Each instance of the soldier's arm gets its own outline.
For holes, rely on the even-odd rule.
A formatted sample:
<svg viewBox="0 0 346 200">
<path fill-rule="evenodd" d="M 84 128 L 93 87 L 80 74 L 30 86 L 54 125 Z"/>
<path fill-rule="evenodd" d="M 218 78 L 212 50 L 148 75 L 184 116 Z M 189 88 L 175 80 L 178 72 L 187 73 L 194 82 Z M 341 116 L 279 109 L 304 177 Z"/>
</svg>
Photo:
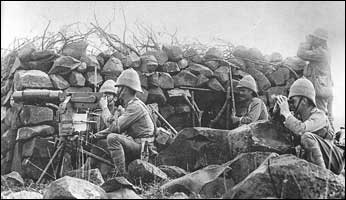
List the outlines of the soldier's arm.
<svg viewBox="0 0 346 200">
<path fill-rule="evenodd" d="M 144 112 L 140 109 L 138 105 L 134 104 L 129 104 L 131 105 L 128 105 L 124 112 L 124 113 L 112 122 L 109 128 L 110 131 L 112 132 L 121 133 L 125 130 L 135 121 L 144 116 Z"/>
<path fill-rule="evenodd" d="M 240 119 L 240 124 L 248 124 L 257 121 L 260 115 L 261 111 L 261 103 L 258 98 L 257 100 L 256 98 L 255 102 L 251 103 L 249 108 L 249 112 L 248 112 L 243 116 Z"/>
<path fill-rule="evenodd" d="M 326 126 L 326 121 L 324 116 L 320 113 L 315 113 L 311 115 L 309 119 L 303 122 L 294 117 L 292 114 L 289 114 L 286 118 L 284 125 L 294 133 L 298 135 L 300 135 L 306 132 L 314 132 Z"/>
<path fill-rule="evenodd" d="M 311 61 L 322 61 L 326 59 L 326 54 L 322 48 L 320 48 L 312 49 L 310 44 L 306 43 L 301 43 L 298 49 L 297 56 L 304 60 Z"/>
<path fill-rule="evenodd" d="M 113 116 L 112 115 L 107 106 L 103 108 L 101 108 L 102 110 L 101 117 L 106 126 L 109 127 L 111 125 L 110 122 Z"/>
</svg>

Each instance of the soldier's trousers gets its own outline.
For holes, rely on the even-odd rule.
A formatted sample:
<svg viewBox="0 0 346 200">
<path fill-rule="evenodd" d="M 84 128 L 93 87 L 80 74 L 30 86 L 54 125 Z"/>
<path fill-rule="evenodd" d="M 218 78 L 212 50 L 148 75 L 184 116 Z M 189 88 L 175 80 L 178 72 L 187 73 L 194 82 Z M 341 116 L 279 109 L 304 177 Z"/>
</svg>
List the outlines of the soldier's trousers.
<svg viewBox="0 0 346 200">
<path fill-rule="evenodd" d="M 309 132 L 305 132 L 301 137 L 301 143 L 306 153 L 305 152 L 305 157 L 308 161 L 320 166 L 324 168 L 328 168 L 329 169 L 336 174 L 340 174 L 340 173 L 344 167 L 345 163 L 345 158 L 343 154 L 343 150 L 328 140 L 326 140 L 315 134 Z"/>
</svg>

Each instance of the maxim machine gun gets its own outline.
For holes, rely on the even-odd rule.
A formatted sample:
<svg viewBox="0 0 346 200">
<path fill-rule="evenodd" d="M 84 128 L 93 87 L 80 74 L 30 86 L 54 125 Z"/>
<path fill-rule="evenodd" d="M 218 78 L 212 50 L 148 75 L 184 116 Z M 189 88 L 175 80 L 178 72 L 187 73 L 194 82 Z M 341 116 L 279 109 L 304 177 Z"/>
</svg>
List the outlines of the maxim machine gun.
<svg viewBox="0 0 346 200">
<path fill-rule="evenodd" d="M 94 133 L 100 131 L 100 115 L 96 112 L 100 110 L 98 104 L 99 99 L 102 97 L 102 93 L 94 92 L 66 92 L 51 90 L 31 89 L 33 90 L 15 91 L 13 94 L 13 100 L 23 102 L 30 104 L 41 104 L 44 102 L 46 106 L 50 106 L 56 108 L 56 113 L 55 118 L 58 122 L 58 131 L 54 142 L 55 144 L 55 151 L 43 171 L 36 183 L 40 183 L 50 166 L 52 166 L 53 161 L 58 162 L 57 169 L 52 170 L 56 172 L 55 177 L 59 177 L 62 176 L 63 157 L 65 149 L 68 148 L 77 151 L 83 162 L 86 157 L 92 157 L 111 166 L 113 166 L 112 162 L 95 155 L 90 152 L 90 148 L 96 148 L 108 154 L 105 150 L 93 144 L 92 143 Z M 55 105 L 59 103 L 59 107 Z"/>
</svg>

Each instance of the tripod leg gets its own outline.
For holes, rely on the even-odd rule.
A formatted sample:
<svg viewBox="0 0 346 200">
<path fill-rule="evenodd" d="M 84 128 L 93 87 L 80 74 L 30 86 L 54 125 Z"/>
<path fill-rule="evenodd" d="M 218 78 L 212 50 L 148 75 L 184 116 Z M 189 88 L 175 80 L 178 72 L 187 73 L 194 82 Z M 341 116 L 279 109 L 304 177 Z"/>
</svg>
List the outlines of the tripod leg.
<svg viewBox="0 0 346 200">
<path fill-rule="evenodd" d="M 54 153 L 52 157 L 49 161 L 42 173 L 36 183 L 37 184 L 38 184 L 42 181 L 41 180 L 46 173 L 48 169 L 54 160 L 55 158 L 58 154 L 61 149 L 62 149 L 63 145 L 64 144 L 60 144 L 58 147 L 58 148 Z"/>
</svg>

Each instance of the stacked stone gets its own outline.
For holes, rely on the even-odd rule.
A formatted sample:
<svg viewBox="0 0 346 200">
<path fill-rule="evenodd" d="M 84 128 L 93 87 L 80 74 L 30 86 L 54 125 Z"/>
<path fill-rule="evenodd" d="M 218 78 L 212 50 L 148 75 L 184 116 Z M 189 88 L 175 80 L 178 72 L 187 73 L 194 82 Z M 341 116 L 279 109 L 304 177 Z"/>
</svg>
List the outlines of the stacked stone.
<svg viewBox="0 0 346 200">
<path fill-rule="evenodd" d="M 47 137 L 57 134 L 56 108 L 47 102 L 35 102 L 28 104 L 11 101 L 12 92 L 33 89 L 40 89 L 57 90 L 71 92 L 90 92 L 97 91 L 104 81 L 111 79 L 116 80 L 124 69 L 133 68 L 137 71 L 140 77 L 143 93 L 139 93 L 138 97 L 147 104 L 155 103 L 159 104 L 159 111 L 168 122 L 179 131 L 184 128 L 192 126 L 192 106 L 185 100 L 184 95 L 191 99 L 193 91 L 195 100 L 200 109 L 204 111 L 202 126 L 208 126 L 211 119 L 215 117 L 224 103 L 230 67 L 221 59 L 224 59 L 223 52 L 216 48 L 209 48 L 204 54 L 193 48 L 184 50 L 180 47 L 164 45 L 161 49 L 148 51 L 141 56 L 133 52 L 126 54 L 116 52 L 112 54 L 101 53 L 96 56 L 92 55 L 86 55 L 87 43 L 82 41 L 66 45 L 60 54 L 50 50 L 38 51 L 33 45 L 29 44 L 18 50 L 7 55 L 2 63 L 1 102 L 1 156 L 2 174 L 14 170 L 21 172 L 25 169 L 27 175 L 33 178 L 38 178 L 40 171 L 30 163 L 34 164 L 42 169 L 53 152 L 53 146 L 48 141 Z M 273 103 L 270 97 L 274 93 L 287 95 L 288 88 L 295 79 L 287 65 L 301 75 L 305 62 L 294 57 L 283 60 L 281 55 L 277 53 L 264 57 L 258 49 L 239 46 L 234 49 L 232 58 L 227 60 L 237 67 L 232 67 L 233 83 L 236 100 L 237 96 L 236 84 L 239 79 L 246 74 L 252 75 L 257 82 L 261 97 L 270 108 Z M 202 88 L 211 90 L 206 92 L 193 90 L 181 89 L 181 87 Z M 248 59 L 261 62 L 265 61 L 279 65 L 275 66 L 265 64 L 255 64 Z M 224 117 L 219 124 L 224 124 Z M 218 128 L 225 128 L 222 125 Z M 54 105 L 58 106 L 59 102 Z"/>
</svg>

